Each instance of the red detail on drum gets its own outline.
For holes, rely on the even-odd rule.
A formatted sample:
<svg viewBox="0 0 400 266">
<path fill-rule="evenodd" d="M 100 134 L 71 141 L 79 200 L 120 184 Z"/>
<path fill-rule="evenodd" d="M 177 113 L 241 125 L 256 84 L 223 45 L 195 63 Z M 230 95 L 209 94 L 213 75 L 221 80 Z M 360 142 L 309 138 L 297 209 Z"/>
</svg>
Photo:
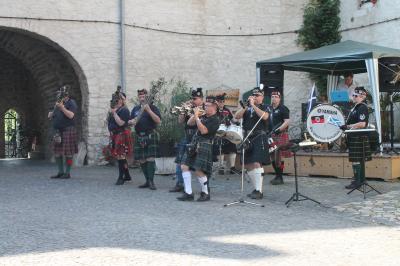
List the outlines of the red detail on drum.
<svg viewBox="0 0 400 266">
<path fill-rule="evenodd" d="M 312 116 L 311 119 L 311 123 L 314 124 L 324 123 L 325 122 L 324 119 L 324 115 L 320 115 L 322 116 Z"/>
</svg>

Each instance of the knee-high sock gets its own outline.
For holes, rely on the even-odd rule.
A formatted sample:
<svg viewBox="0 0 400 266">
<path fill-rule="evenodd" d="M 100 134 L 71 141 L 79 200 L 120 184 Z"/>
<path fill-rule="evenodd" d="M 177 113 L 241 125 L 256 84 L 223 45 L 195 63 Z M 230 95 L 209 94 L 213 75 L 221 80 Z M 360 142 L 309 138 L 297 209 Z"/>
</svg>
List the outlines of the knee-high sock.
<svg viewBox="0 0 400 266">
<path fill-rule="evenodd" d="M 69 174 L 71 170 L 71 168 L 73 164 L 73 158 L 71 157 L 66 157 L 66 173 Z"/>
<path fill-rule="evenodd" d="M 256 188 L 256 173 L 255 175 L 254 170 L 250 170 L 252 171 L 247 171 L 247 173 L 249 176 L 251 182 L 255 190 Z"/>
<path fill-rule="evenodd" d="M 131 178 L 129 171 L 129 168 L 128 163 L 126 159 L 124 159 L 123 162 L 123 173 L 124 173 L 126 178 Z"/>
<path fill-rule="evenodd" d="M 152 181 L 154 180 L 155 169 L 156 165 L 155 166 L 155 161 L 148 161 L 147 164 L 147 172 L 149 180 Z"/>
<path fill-rule="evenodd" d="M 60 157 L 55 157 L 55 159 L 58 169 L 58 174 L 64 174 L 63 158 L 62 156 L 58 156 Z"/>
<path fill-rule="evenodd" d="M 218 161 L 219 165 L 225 166 L 224 155 L 225 154 L 220 154 L 222 155 L 218 155 Z"/>
<path fill-rule="evenodd" d="M 201 176 L 203 177 L 198 177 L 198 180 L 201 186 L 202 193 L 203 192 L 207 194 L 208 194 L 208 180 L 207 176 Z"/>
<path fill-rule="evenodd" d="M 146 180 L 147 182 L 149 178 L 148 177 L 147 162 L 143 162 L 145 163 L 141 163 L 140 166 L 141 168 L 143 173 Z"/>
<path fill-rule="evenodd" d="M 182 174 L 184 182 L 184 187 L 185 193 L 190 194 L 192 194 L 191 177 L 191 172 L 189 171 L 184 171 L 186 172 L 182 172 Z"/>
<path fill-rule="evenodd" d="M 176 165 L 176 176 L 177 180 L 176 185 L 183 185 L 184 183 L 182 175 L 181 165 L 177 164 Z"/>
<path fill-rule="evenodd" d="M 228 156 L 229 167 L 231 167 L 229 168 L 235 167 L 236 154 L 234 153 L 230 153 Z"/>
<path fill-rule="evenodd" d="M 118 160 L 118 164 L 119 174 L 118 178 L 121 179 L 123 178 L 124 172 L 124 168 L 123 163 L 124 165 L 124 160 Z"/>
<path fill-rule="evenodd" d="M 278 174 L 278 171 L 277 166 L 275 161 L 272 161 L 272 166 L 275 172 L 275 174 Z"/>
<path fill-rule="evenodd" d="M 264 169 L 261 167 L 253 170 L 253 172 L 255 176 L 255 189 L 258 191 L 263 192 L 263 177 Z"/>
</svg>

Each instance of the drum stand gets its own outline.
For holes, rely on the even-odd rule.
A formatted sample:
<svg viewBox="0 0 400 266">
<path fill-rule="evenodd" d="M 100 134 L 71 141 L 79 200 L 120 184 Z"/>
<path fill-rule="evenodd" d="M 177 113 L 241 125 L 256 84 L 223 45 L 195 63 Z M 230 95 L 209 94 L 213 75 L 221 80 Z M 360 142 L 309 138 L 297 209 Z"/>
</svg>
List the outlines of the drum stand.
<svg viewBox="0 0 400 266">
<path fill-rule="evenodd" d="M 296 144 L 291 149 L 292 153 L 293 151 L 294 159 L 294 170 L 295 176 L 294 174 L 295 182 L 295 193 L 285 202 L 286 207 L 289 207 L 292 202 L 297 201 L 302 201 L 309 200 L 314 202 L 318 204 L 322 204 L 321 203 L 315 200 L 300 193 L 299 194 L 298 187 L 297 166 L 296 154 L 298 150 L 301 147 Z"/>
<path fill-rule="evenodd" d="M 262 204 L 256 203 L 244 200 L 244 177 L 245 173 L 244 162 L 245 149 L 244 145 L 248 138 L 262 119 L 265 114 L 265 112 L 259 119 L 252 129 L 251 130 L 246 137 L 242 142 L 241 147 L 242 164 L 241 181 L 241 193 L 239 199 L 233 202 L 225 204 L 222 206 L 226 207 L 239 204 L 246 204 L 255 206 L 266 207 Z"/>
<path fill-rule="evenodd" d="M 213 167 L 212 174 L 217 173 L 218 176 L 219 174 L 219 170 L 225 170 L 224 163 L 221 159 L 220 161 L 222 154 L 223 156 L 222 152 L 223 138 L 221 137 L 219 137 L 219 145 L 218 143 L 219 148 L 219 152 L 217 156 L 219 156 L 218 161 L 218 165 L 215 167 Z M 236 175 L 240 175 L 239 171 L 236 171 L 235 169 L 234 174 Z M 226 180 L 229 180 L 229 177 L 227 177 Z M 246 179 L 248 182 L 250 181 L 246 178 Z M 215 176 L 214 174 L 213 176 Z M 213 179 L 215 179 L 214 177 Z"/>
</svg>

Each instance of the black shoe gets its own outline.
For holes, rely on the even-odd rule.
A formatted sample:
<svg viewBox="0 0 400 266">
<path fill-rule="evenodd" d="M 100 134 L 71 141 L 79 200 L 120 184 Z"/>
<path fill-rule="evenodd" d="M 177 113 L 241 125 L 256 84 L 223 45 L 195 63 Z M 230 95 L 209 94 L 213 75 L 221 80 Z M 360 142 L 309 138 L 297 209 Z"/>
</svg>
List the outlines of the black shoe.
<svg viewBox="0 0 400 266">
<path fill-rule="evenodd" d="M 200 197 L 196 200 L 199 202 L 209 201 L 210 199 L 210 195 L 203 192 L 201 192 Z"/>
<path fill-rule="evenodd" d="M 152 190 L 156 190 L 157 188 L 156 189 L 155 185 L 153 181 L 150 181 L 149 185 L 149 189 Z"/>
<path fill-rule="evenodd" d="M 269 184 L 275 185 L 279 185 L 284 184 L 282 176 L 277 176 L 269 182 L 271 183 Z"/>
<path fill-rule="evenodd" d="M 256 194 L 256 190 L 254 189 L 251 193 L 247 194 L 247 197 L 252 198 L 252 197 L 254 194 L 255 192 Z"/>
<path fill-rule="evenodd" d="M 176 185 L 176 186 L 170 189 L 169 192 L 180 192 L 184 191 L 184 187 L 181 185 Z"/>
<path fill-rule="evenodd" d="M 125 176 L 124 179 L 124 181 L 131 181 L 132 180 L 131 176 Z"/>
<path fill-rule="evenodd" d="M 138 188 L 148 188 L 150 185 L 149 181 L 147 181 L 142 185 L 138 186 Z"/>
<path fill-rule="evenodd" d="M 185 191 L 181 197 L 177 197 L 178 200 L 183 201 L 192 201 L 194 200 L 194 196 L 192 192 L 192 194 L 187 194 Z"/>
<path fill-rule="evenodd" d="M 230 170 L 230 174 L 235 174 L 236 172 L 236 168 L 235 167 L 231 167 Z"/>
<path fill-rule="evenodd" d="M 219 169 L 218 174 L 220 175 L 224 175 L 225 174 L 224 169 Z"/>
<path fill-rule="evenodd" d="M 64 174 L 58 178 L 62 179 L 70 179 L 71 178 L 70 173 L 66 173 Z"/>
<path fill-rule="evenodd" d="M 355 189 L 359 187 L 360 187 L 361 184 L 358 182 L 353 180 L 349 185 L 345 186 L 346 189 Z"/>
<path fill-rule="evenodd" d="M 59 174 L 49 177 L 52 179 L 56 179 L 61 178 L 62 175 L 63 177 L 64 173 L 57 173 Z"/>
<path fill-rule="evenodd" d="M 118 178 L 117 183 L 116 181 L 115 185 L 123 185 L 124 183 L 124 179 L 120 178 Z"/>
<path fill-rule="evenodd" d="M 263 197 L 263 193 L 261 193 L 261 192 L 256 190 L 254 194 L 252 194 L 251 198 L 254 199 L 262 199 Z"/>
</svg>

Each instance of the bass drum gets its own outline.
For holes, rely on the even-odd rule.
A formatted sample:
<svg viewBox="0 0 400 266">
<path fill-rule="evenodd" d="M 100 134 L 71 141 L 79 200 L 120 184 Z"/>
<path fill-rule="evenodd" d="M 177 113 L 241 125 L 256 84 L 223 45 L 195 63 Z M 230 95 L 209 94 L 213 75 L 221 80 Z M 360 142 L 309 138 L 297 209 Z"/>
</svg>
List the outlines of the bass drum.
<svg viewBox="0 0 400 266">
<path fill-rule="evenodd" d="M 329 104 L 320 104 L 311 110 L 307 118 L 307 128 L 308 132 L 314 140 L 319 142 L 326 143 L 330 143 L 338 139 L 342 135 L 342 131 L 339 127 L 345 124 L 345 120 L 343 114 L 340 109 L 336 107 Z"/>
</svg>

